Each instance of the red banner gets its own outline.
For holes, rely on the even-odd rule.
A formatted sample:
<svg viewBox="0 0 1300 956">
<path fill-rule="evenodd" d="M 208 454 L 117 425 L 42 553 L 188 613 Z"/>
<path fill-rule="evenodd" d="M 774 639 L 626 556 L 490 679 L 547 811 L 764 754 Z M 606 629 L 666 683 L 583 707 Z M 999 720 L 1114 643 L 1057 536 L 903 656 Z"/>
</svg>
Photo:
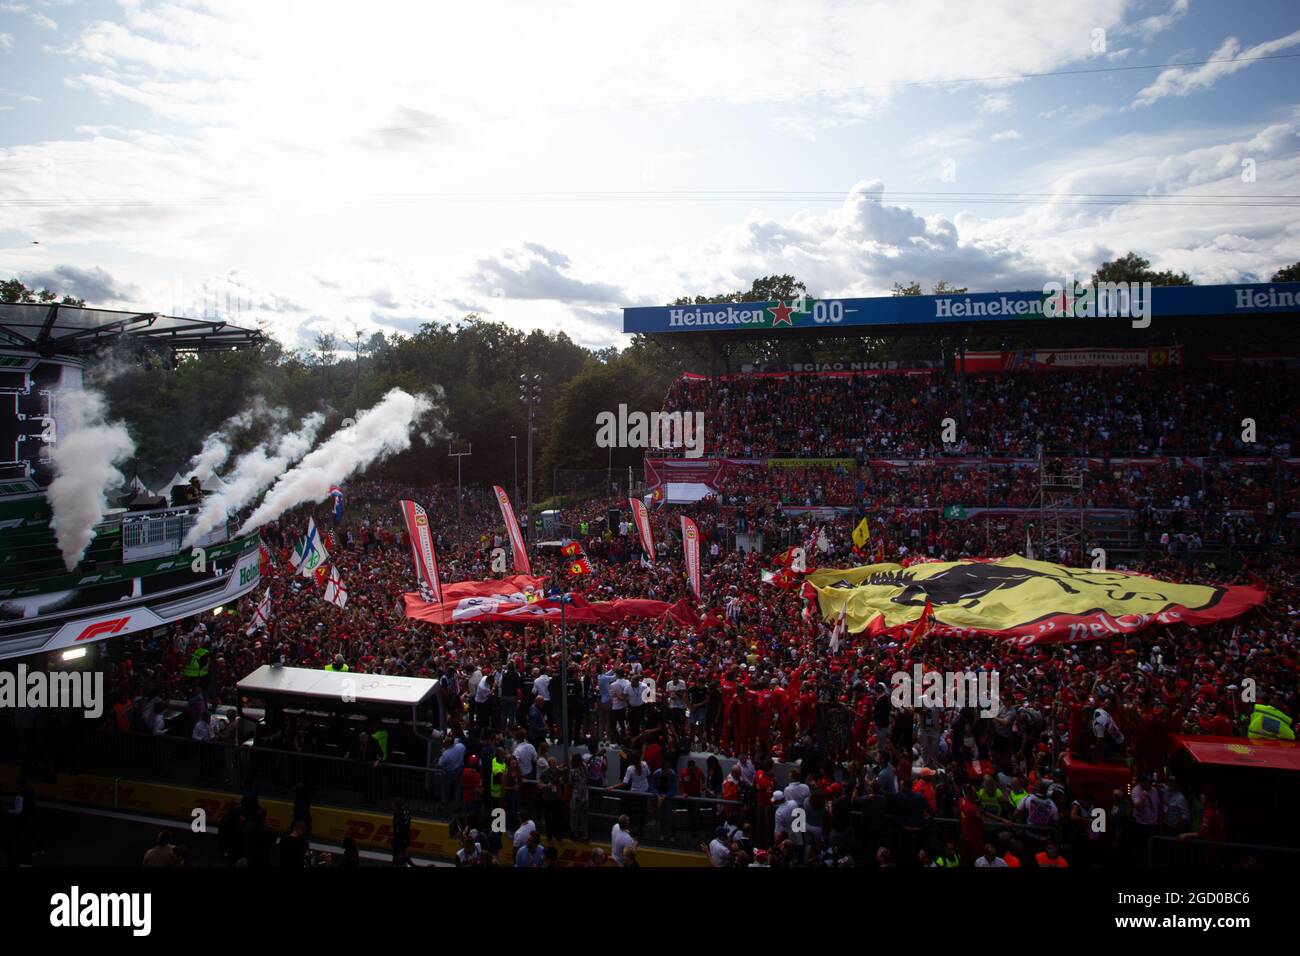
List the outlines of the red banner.
<svg viewBox="0 0 1300 956">
<path fill-rule="evenodd" d="M 700 544 L 699 531 L 694 521 L 682 514 L 681 518 L 683 543 L 688 581 L 691 589 L 697 599 L 701 597 L 700 559 Z"/>
<path fill-rule="evenodd" d="M 417 579 L 432 601 L 441 602 L 442 597 L 437 560 L 426 511 L 416 502 L 404 499 L 398 502 L 412 550 Z"/>
<path fill-rule="evenodd" d="M 650 562 L 654 563 L 656 559 L 648 510 L 643 502 L 636 498 L 628 498 L 635 524 L 638 531 L 642 546 L 647 555 Z"/>
<path fill-rule="evenodd" d="M 442 603 L 424 601 L 418 593 L 410 592 L 404 595 L 406 617 L 442 625 L 466 624 L 483 621 L 558 624 L 561 618 L 561 602 L 548 598 L 543 591 L 544 579 L 527 575 L 515 575 L 499 580 L 457 582 L 444 587 Z M 673 603 L 644 599 L 623 599 L 605 602 L 588 602 L 582 595 L 574 593 L 564 608 L 565 621 L 577 623 L 618 623 L 630 618 L 668 619 L 684 626 L 698 626 L 698 617 L 687 601 Z"/>
<path fill-rule="evenodd" d="M 505 522 L 513 553 L 513 567 L 517 574 L 531 574 L 531 566 L 517 520 L 507 493 L 499 486 L 493 486 Z"/>
</svg>

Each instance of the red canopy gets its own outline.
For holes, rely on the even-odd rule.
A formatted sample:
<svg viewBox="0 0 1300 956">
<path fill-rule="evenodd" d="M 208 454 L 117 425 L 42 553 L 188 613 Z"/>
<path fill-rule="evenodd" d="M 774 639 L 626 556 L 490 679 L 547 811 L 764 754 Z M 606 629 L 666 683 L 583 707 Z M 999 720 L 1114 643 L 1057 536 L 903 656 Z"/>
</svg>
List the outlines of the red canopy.
<svg viewBox="0 0 1300 956">
<path fill-rule="evenodd" d="M 1172 739 L 1177 746 L 1187 750 L 1197 763 L 1227 766 L 1266 768 L 1300 771 L 1300 742 L 1207 735 L 1173 735 Z"/>
</svg>

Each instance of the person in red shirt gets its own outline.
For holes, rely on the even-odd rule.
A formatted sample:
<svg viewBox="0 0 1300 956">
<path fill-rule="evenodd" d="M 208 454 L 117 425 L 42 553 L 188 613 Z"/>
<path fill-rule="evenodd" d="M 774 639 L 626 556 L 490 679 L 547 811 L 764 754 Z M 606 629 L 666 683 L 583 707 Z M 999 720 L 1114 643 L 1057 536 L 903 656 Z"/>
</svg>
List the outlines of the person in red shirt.
<svg viewBox="0 0 1300 956">
<path fill-rule="evenodd" d="M 473 811 L 482 794 L 482 777 L 477 768 L 478 760 L 478 755 L 470 755 L 462 771 L 462 779 L 461 784 L 463 804 L 467 811 Z"/>
<path fill-rule="evenodd" d="M 976 858 L 983 852 L 983 836 L 984 824 L 983 813 L 976 798 L 975 789 L 968 783 L 964 788 L 958 807 L 961 832 L 959 851 L 964 866 L 973 866 Z"/>
<path fill-rule="evenodd" d="M 766 848 L 770 845 L 774 821 L 772 807 L 772 799 L 775 788 L 775 780 L 773 774 L 774 761 L 770 757 L 764 760 L 755 776 L 755 782 L 757 813 L 755 840 L 755 846 Z"/>
</svg>

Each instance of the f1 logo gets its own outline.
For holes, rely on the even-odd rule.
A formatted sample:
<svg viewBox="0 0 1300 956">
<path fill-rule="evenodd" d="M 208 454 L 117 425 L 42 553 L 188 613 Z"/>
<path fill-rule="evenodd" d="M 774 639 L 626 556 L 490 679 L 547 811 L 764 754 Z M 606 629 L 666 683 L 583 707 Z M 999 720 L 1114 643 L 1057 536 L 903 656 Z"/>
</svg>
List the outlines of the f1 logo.
<svg viewBox="0 0 1300 956">
<path fill-rule="evenodd" d="M 88 640 L 104 634 L 115 634 L 121 631 L 130 621 L 130 615 L 117 619 L 108 621 L 98 622 L 87 626 L 75 640 L 79 641 Z"/>
</svg>

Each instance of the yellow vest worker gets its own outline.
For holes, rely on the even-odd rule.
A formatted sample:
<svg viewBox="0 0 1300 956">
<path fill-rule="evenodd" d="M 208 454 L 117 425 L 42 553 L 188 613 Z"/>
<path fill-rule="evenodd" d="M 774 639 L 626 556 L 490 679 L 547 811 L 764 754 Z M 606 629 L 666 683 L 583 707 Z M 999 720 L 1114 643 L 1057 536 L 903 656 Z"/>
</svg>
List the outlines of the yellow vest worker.
<svg viewBox="0 0 1300 956">
<path fill-rule="evenodd" d="M 374 732 L 370 735 L 380 749 L 381 753 L 381 759 L 388 760 L 388 746 L 389 736 L 388 731 L 382 729 Z"/>
<path fill-rule="evenodd" d="M 490 795 L 495 799 L 501 799 L 503 796 L 503 783 L 504 775 L 507 769 L 507 764 L 494 757 L 491 764 L 491 772 L 489 780 L 489 787 Z"/>
<path fill-rule="evenodd" d="M 1269 705 L 1257 703 L 1252 711 L 1248 728 L 1248 739 L 1258 739 L 1296 740 L 1292 718 L 1280 710 Z"/>
<path fill-rule="evenodd" d="M 211 651 L 205 647 L 198 647 L 193 651 L 190 659 L 183 671 L 183 676 L 190 678 L 199 678 L 206 677 L 209 672 Z"/>
</svg>

